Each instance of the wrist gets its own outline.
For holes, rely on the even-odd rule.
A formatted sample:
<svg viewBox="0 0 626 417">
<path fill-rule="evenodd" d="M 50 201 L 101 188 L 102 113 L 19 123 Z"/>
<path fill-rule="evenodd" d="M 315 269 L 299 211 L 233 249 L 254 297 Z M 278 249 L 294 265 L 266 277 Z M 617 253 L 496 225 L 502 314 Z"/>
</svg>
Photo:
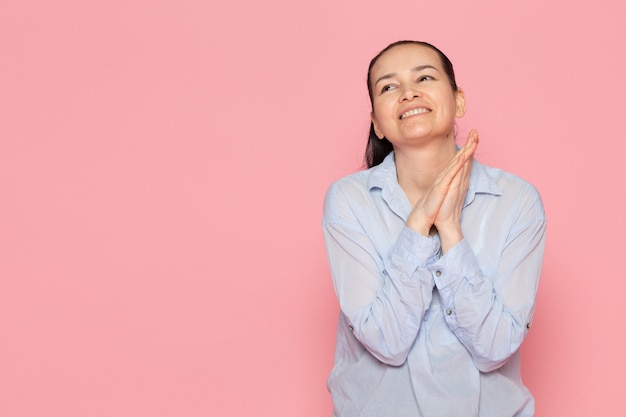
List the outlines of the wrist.
<svg viewBox="0 0 626 417">
<path fill-rule="evenodd" d="M 459 227 L 448 228 L 444 228 L 438 229 L 438 231 L 441 243 L 442 254 L 445 254 L 446 252 L 464 239 L 464 236 L 461 229 L 459 224 Z"/>
<path fill-rule="evenodd" d="M 416 232 L 424 236 L 428 237 L 431 229 L 432 225 L 427 225 L 423 223 L 419 222 L 411 221 L 411 219 L 407 219 L 406 226 Z"/>
</svg>

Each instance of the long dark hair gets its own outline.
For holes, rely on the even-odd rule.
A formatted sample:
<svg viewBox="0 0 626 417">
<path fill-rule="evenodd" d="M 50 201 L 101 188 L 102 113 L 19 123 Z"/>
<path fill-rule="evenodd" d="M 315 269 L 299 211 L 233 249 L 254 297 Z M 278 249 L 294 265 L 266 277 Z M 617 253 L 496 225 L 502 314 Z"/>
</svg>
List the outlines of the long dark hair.
<svg viewBox="0 0 626 417">
<path fill-rule="evenodd" d="M 458 91 L 452 63 L 444 53 L 436 47 L 426 42 L 407 40 L 401 40 L 390 44 L 377 54 L 370 62 L 367 75 L 367 86 L 371 105 L 373 110 L 373 93 L 371 83 L 371 70 L 380 57 L 386 52 L 395 47 L 408 44 L 428 47 L 437 53 L 440 58 L 442 65 L 444 71 L 448 77 L 449 81 L 454 92 Z M 380 139 L 376 136 L 373 123 L 371 123 L 368 140 L 365 152 L 365 162 L 368 169 L 381 163 L 388 154 L 393 150 L 393 146 L 386 138 Z"/>
</svg>

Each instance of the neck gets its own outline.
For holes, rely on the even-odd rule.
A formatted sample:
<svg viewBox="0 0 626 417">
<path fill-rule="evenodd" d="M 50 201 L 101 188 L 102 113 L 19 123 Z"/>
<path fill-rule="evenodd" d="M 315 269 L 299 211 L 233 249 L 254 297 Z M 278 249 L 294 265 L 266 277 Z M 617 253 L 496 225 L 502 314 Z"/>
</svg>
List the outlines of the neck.
<svg viewBox="0 0 626 417">
<path fill-rule="evenodd" d="M 394 148 L 398 183 L 404 191 L 412 206 L 421 199 L 430 188 L 439 174 L 446 168 L 456 153 L 456 145 L 452 137 L 417 148 L 402 148 L 398 147 Z"/>
</svg>

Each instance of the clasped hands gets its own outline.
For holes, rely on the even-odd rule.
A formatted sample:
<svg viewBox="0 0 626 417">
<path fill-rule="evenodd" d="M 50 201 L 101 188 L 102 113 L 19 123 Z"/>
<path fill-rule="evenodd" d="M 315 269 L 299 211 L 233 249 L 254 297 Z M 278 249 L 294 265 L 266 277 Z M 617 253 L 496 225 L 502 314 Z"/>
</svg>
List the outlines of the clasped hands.
<svg viewBox="0 0 626 417">
<path fill-rule="evenodd" d="M 461 214 L 469 184 L 469 180 L 474 154 L 478 144 L 478 134 L 476 130 L 472 130 L 469 134 L 465 144 L 458 151 L 447 167 L 440 173 L 428 191 L 414 206 L 407 219 L 406 225 L 419 233 L 428 237 L 433 226 L 441 239 L 442 254 L 463 239 L 460 221 Z"/>
</svg>

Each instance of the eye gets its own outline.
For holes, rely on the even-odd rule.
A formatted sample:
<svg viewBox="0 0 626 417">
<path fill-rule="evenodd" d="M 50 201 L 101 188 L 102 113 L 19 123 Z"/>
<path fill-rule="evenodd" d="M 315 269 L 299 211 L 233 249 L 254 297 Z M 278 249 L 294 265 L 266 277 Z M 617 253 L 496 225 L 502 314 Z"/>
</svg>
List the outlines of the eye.
<svg viewBox="0 0 626 417">
<path fill-rule="evenodd" d="M 381 94 L 395 89 L 398 88 L 395 85 L 391 84 L 386 84 L 388 85 L 384 85 L 381 89 Z"/>
<path fill-rule="evenodd" d="M 433 77 L 429 75 L 424 75 L 418 78 L 418 80 L 419 82 L 424 81 L 434 80 L 434 77 Z"/>
</svg>

